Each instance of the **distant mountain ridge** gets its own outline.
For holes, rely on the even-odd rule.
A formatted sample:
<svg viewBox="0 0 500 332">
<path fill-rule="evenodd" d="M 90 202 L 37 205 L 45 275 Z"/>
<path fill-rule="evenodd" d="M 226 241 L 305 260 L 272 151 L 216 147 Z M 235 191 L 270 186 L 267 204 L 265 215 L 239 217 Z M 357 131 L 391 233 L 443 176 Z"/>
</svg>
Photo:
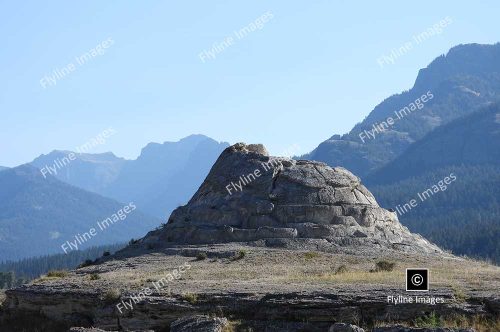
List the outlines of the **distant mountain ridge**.
<svg viewBox="0 0 500 332">
<path fill-rule="evenodd" d="M 117 157 L 111 152 L 97 154 L 83 153 L 79 154 L 69 151 L 54 150 L 47 155 L 43 154 L 32 161 L 31 164 L 40 169 L 44 169 L 43 173 L 52 175 L 62 181 L 92 192 L 101 193 L 110 183 L 114 182 L 127 160 Z M 77 158 L 69 162 L 66 166 L 58 167 L 57 161 L 61 164 L 61 160 L 68 157 L 72 152 Z"/>
<path fill-rule="evenodd" d="M 0 172 L 0 261 L 56 253 L 63 253 L 61 246 L 65 241 L 75 241 L 77 235 L 80 239 L 92 228 L 96 229 L 96 235 L 77 244 L 79 250 L 92 246 L 128 241 L 132 238 L 140 237 L 152 228 L 159 226 L 160 220 L 143 214 L 137 209 L 127 213 L 125 217 L 105 229 L 99 230 L 95 224 L 120 213 L 128 202 L 122 203 L 84 190 L 62 182 L 51 176 L 43 177 L 38 169 L 31 165 L 26 164 Z"/>
<path fill-rule="evenodd" d="M 302 158 L 326 162 L 331 166 L 344 166 L 359 176 L 364 177 L 393 160 L 402 153 L 414 142 L 420 139 L 437 127 L 470 113 L 487 104 L 499 100 L 500 94 L 500 43 L 492 45 L 467 44 L 454 47 L 448 53 L 437 58 L 426 68 L 420 70 L 413 88 L 400 94 L 391 96 L 375 107 L 365 119 L 354 127 L 349 133 L 342 136 L 335 135 Z M 370 130 L 381 121 L 385 121 L 397 111 L 403 109 L 428 92 L 432 93 L 434 97 L 426 103 L 424 107 L 395 122 L 392 126 L 381 132 L 375 138 L 362 141 L 359 135 L 365 130 Z"/>
<path fill-rule="evenodd" d="M 150 143 L 142 149 L 140 156 L 134 160 L 128 160 L 116 157 L 113 153 L 91 154 L 75 154 L 77 159 L 56 170 L 58 174 L 50 173 L 62 181 L 76 186 L 122 202 L 134 201 L 141 210 L 151 215 L 166 219 L 171 211 L 180 204 L 185 203 L 196 190 L 207 174 L 218 156 L 230 144 L 223 142 L 218 142 L 204 135 L 191 135 L 176 142 Z M 68 155 L 72 151 L 54 151 L 46 155 L 42 155 L 34 160 L 31 164 L 41 169 Z"/>
<path fill-rule="evenodd" d="M 452 165 L 483 165 L 487 164 L 500 165 L 500 104 L 496 103 L 487 106 L 464 117 L 453 121 L 446 125 L 439 127 L 420 140 L 414 143 L 397 158 L 380 169 L 365 178 L 366 184 L 386 184 L 401 180 Z"/>
</svg>

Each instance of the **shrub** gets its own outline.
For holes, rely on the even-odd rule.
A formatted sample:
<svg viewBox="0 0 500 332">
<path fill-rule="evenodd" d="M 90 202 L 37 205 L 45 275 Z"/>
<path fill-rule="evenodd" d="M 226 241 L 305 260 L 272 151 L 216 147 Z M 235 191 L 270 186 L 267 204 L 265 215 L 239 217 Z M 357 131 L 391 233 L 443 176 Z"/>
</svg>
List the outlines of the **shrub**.
<svg viewBox="0 0 500 332">
<path fill-rule="evenodd" d="M 416 318 L 414 322 L 416 327 L 427 328 L 436 328 L 442 326 L 442 322 L 439 316 L 437 316 L 435 312 L 433 312 L 429 315 Z"/>
<path fill-rule="evenodd" d="M 196 258 L 198 261 L 205 260 L 207 258 L 207 254 L 205 252 L 201 252 L 197 254 Z"/>
<path fill-rule="evenodd" d="M 247 256 L 247 251 L 243 249 L 241 249 L 241 251 L 240 249 L 234 257 L 233 260 L 238 260 L 242 259 Z"/>
<path fill-rule="evenodd" d="M 320 257 L 320 253 L 311 251 L 309 252 L 304 253 L 304 257 L 309 260 L 312 259 Z"/>
<path fill-rule="evenodd" d="M 139 242 L 140 241 L 132 238 L 129 242 L 129 245 L 133 245 Z"/>
<path fill-rule="evenodd" d="M 107 303 L 112 303 L 117 301 L 120 299 L 121 295 L 120 291 L 116 289 L 109 289 L 111 290 L 107 290 L 104 294 L 104 301 Z"/>
<path fill-rule="evenodd" d="M 52 278 L 63 278 L 67 276 L 68 276 L 68 271 L 62 270 L 52 270 L 47 273 L 47 277 Z"/>
<path fill-rule="evenodd" d="M 190 293 L 186 293 L 182 295 L 182 299 L 192 304 L 193 304 L 197 303 L 198 299 L 198 296 L 196 294 Z"/>
<path fill-rule="evenodd" d="M 96 273 L 92 273 L 90 276 L 90 280 L 97 280 L 101 279 L 100 275 Z"/>
<path fill-rule="evenodd" d="M 342 274 L 348 272 L 348 269 L 346 265 L 341 265 L 335 270 L 334 274 Z"/>
<path fill-rule="evenodd" d="M 105 251 L 102 256 L 104 257 L 109 256 L 110 256 L 110 252 L 109 251 Z"/>
<path fill-rule="evenodd" d="M 93 261 L 89 259 L 86 260 L 77 267 L 80 268 L 81 268 L 89 266 L 93 264 Z"/>
<path fill-rule="evenodd" d="M 376 263 L 376 266 L 374 270 L 371 270 L 371 272 L 377 272 L 386 271 L 388 272 L 393 271 L 393 270 L 396 265 L 394 262 L 384 261 L 386 260 L 381 260 Z"/>
<path fill-rule="evenodd" d="M 468 298 L 468 297 L 463 290 L 463 289 L 458 286 L 452 286 L 452 290 L 453 294 L 454 297 L 457 302 L 465 302 Z"/>
</svg>

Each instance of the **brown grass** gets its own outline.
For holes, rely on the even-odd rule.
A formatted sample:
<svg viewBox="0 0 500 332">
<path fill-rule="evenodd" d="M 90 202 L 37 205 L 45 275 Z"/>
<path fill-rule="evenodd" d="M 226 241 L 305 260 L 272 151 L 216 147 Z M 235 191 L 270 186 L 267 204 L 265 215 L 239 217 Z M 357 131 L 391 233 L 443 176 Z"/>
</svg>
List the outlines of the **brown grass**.
<svg viewBox="0 0 500 332">
<path fill-rule="evenodd" d="M 68 276 L 69 275 L 68 271 L 64 270 L 52 270 L 48 272 L 46 276 L 48 278 L 64 278 Z"/>
<path fill-rule="evenodd" d="M 433 316 L 431 315 L 421 317 L 412 322 L 398 321 L 379 321 L 375 322 L 374 327 L 392 326 L 399 325 L 406 327 L 434 327 L 454 329 L 472 329 L 477 332 L 485 332 L 500 331 L 500 318 L 492 319 L 488 319 L 483 316 L 477 316 L 468 317 L 464 315 L 453 315 L 446 317 Z"/>
<path fill-rule="evenodd" d="M 192 304 L 196 304 L 198 301 L 198 296 L 196 294 L 190 293 L 185 293 L 181 295 L 182 299 Z"/>
<path fill-rule="evenodd" d="M 5 294 L 5 290 L 1 289 L 0 290 L 0 307 L 1 309 L 2 305 L 6 298 Z"/>
</svg>

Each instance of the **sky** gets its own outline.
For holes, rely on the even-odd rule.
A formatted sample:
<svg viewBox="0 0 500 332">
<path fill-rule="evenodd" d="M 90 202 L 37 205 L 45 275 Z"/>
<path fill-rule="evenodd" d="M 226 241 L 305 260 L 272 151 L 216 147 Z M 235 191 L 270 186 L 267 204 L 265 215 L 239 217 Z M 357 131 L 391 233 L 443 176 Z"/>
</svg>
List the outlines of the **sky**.
<svg viewBox="0 0 500 332">
<path fill-rule="evenodd" d="M 308 152 L 333 135 L 346 133 L 379 103 L 389 96 L 411 88 L 419 70 L 455 45 L 469 43 L 495 43 L 500 41 L 498 13 L 500 5 L 499 1 L 416 1 L 411 5 L 402 1 L 215 1 L 49 1 L 0 1 L 0 165 L 13 167 L 55 150 L 74 150 L 111 128 L 113 133 L 104 143 L 95 145 L 89 153 L 111 152 L 120 157 L 135 159 L 146 144 L 152 142 L 176 141 L 191 134 L 204 134 L 218 141 L 256 143 L 263 143 L 272 154 L 300 154 Z M 450 24 L 420 43 L 412 43 L 412 37 L 427 30 L 447 18 Z M 382 65 L 377 60 L 410 42 L 410 49 Z"/>
</svg>

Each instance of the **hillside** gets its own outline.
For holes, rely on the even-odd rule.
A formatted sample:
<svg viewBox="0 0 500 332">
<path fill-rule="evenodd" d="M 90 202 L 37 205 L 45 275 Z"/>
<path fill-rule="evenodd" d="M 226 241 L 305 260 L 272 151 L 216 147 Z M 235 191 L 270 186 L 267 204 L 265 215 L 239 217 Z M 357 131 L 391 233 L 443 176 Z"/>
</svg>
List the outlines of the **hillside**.
<svg viewBox="0 0 500 332">
<path fill-rule="evenodd" d="M 436 129 L 420 140 L 414 143 L 403 153 L 397 158 L 379 170 L 364 178 L 367 184 L 385 184 L 415 176 L 450 165 L 483 165 L 487 164 L 500 165 L 500 108 L 500 104 L 496 103 L 483 108 L 471 114 Z"/>
<path fill-rule="evenodd" d="M 498 100 L 500 88 L 500 44 L 491 45 L 468 44 L 454 47 L 448 53 L 437 58 L 425 69 L 420 70 L 414 85 L 410 90 L 391 96 L 375 107 L 365 119 L 354 127 L 349 133 L 342 136 L 335 135 L 302 158 L 323 161 L 332 166 L 343 166 L 359 176 L 364 177 L 396 158 L 414 142 L 420 139 L 437 127 L 468 114 L 489 103 Z M 379 130 L 381 122 L 386 122 L 382 125 L 384 130 Z M 393 117 L 392 124 L 387 118 Z"/>
<path fill-rule="evenodd" d="M 176 142 L 150 143 L 142 149 L 140 156 L 134 160 L 127 160 L 116 157 L 113 153 L 93 154 L 76 154 L 76 160 L 70 162 L 66 165 L 57 170 L 55 176 L 60 180 L 73 185 L 122 202 L 134 201 L 139 208 L 150 215 L 165 219 L 174 208 L 183 203 L 195 192 L 199 184 L 204 179 L 220 152 L 229 144 L 217 142 L 209 137 L 201 135 L 191 135 Z M 54 162 L 68 156 L 71 151 L 54 151 L 46 155 L 42 155 L 34 160 L 31 164 L 41 169 L 47 165 L 54 167 Z"/>
<path fill-rule="evenodd" d="M 464 165 L 446 167 L 430 171 L 415 177 L 385 185 L 376 185 L 368 186 L 381 206 L 388 209 L 408 203 L 412 199 L 416 199 L 418 205 L 406 212 L 402 209 L 402 214 L 398 215 L 400 221 L 413 232 L 418 233 L 445 249 L 451 250 L 455 254 L 489 259 L 500 264 L 500 244 L 498 240 L 500 236 L 500 171 L 498 165 Z M 418 194 L 437 184 L 452 173 L 456 176 L 456 180 L 448 185 L 445 190 L 441 191 L 422 201 L 418 198 Z"/>
<path fill-rule="evenodd" d="M 129 201 L 123 204 L 101 196 L 64 183 L 51 176 L 43 177 L 38 169 L 28 164 L 0 172 L 0 261 L 56 253 L 63 253 L 61 245 L 67 241 L 71 241 L 81 249 L 93 246 L 127 241 L 142 236 L 150 229 L 156 227 L 160 224 L 159 220 L 145 215 L 133 208 L 133 202 Z M 103 229 L 99 229 L 98 223 L 108 218 L 115 222 L 102 225 Z M 92 228 L 96 229 L 95 235 L 84 235 Z M 79 237 L 86 236 L 83 241 L 77 244 L 75 236 Z"/>
</svg>

